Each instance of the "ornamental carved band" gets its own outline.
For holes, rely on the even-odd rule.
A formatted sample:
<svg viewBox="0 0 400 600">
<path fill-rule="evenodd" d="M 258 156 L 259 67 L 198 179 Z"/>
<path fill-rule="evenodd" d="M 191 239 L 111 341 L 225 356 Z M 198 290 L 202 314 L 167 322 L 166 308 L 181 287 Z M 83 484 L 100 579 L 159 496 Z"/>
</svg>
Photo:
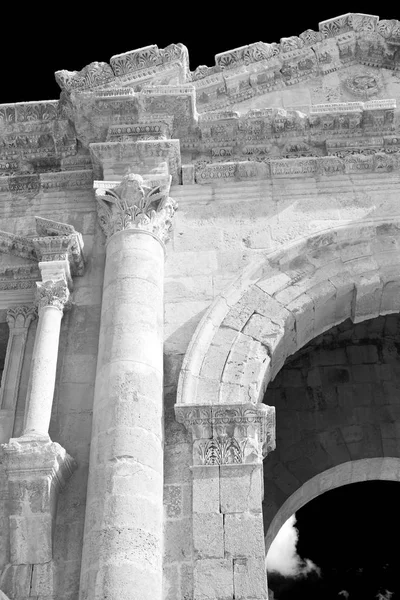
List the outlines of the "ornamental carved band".
<svg viewBox="0 0 400 600">
<path fill-rule="evenodd" d="M 43 282 L 37 282 L 36 299 L 36 303 L 39 313 L 41 309 L 49 306 L 57 308 L 61 311 L 69 307 L 69 300 L 70 294 L 67 283 L 65 279 L 60 279 L 56 280 L 50 280 Z"/>
<path fill-rule="evenodd" d="M 162 182 L 158 181 L 150 182 L 150 186 L 145 185 L 142 176 L 130 173 L 123 178 L 121 183 L 116 186 L 114 182 L 105 182 L 97 181 L 93 183 L 96 191 L 98 215 L 101 226 L 108 240 L 113 234 L 126 229 L 140 229 L 145 230 L 155 235 L 164 243 L 169 239 L 173 216 L 178 204 L 168 196 L 171 182 L 171 177 L 166 181 Z"/>
<path fill-rule="evenodd" d="M 275 448 L 275 408 L 262 404 L 246 404 L 244 405 L 225 405 L 221 406 L 211 405 L 179 405 L 175 407 L 176 420 L 184 425 L 193 435 L 193 465 L 253 464 L 261 463 L 264 457 Z"/>
</svg>

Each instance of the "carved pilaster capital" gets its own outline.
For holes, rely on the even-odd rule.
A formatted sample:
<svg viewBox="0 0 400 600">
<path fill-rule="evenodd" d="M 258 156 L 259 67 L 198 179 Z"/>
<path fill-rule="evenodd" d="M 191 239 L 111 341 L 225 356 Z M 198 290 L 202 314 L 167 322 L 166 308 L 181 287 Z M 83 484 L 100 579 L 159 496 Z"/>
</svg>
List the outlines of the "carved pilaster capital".
<svg viewBox="0 0 400 600">
<path fill-rule="evenodd" d="M 32 306 L 24 306 L 20 306 L 10 307 L 7 311 L 6 319 L 9 326 L 10 332 L 17 330 L 27 330 L 29 327 L 31 322 L 36 319 L 37 315 L 37 311 L 36 307 Z"/>
<path fill-rule="evenodd" d="M 236 405 L 175 405 L 175 413 L 177 421 L 183 424 L 193 435 L 193 465 L 251 464 L 261 463 L 264 457 L 275 448 L 275 408 L 262 404 L 240 404 Z"/>
<path fill-rule="evenodd" d="M 147 231 L 156 236 L 164 243 L 168 241 L 172 223 L 172 219 L 178 204 L 168 196 L 171 182 L 171 177 L 158 180 L 145 182 L 140 175 L 129 173 L 120 183 L 95 181 L 98 215 L 101 226 L 108 240 L 115 233 L 128 229 L 138 229 Z"/>
<path fill-rule="evenodd" d="M 70 294 L 67 282 L 65 279 L 59 279 L 55 280 L 49 280 L 42 282 L 36 282 L 37 289 L 36 292 L 36 303 L 39 311 L 46 307 L 51 306 L 57 308 L 61 311 L 65 309 L 69 308 L 69 302 Z"/>
</svg>

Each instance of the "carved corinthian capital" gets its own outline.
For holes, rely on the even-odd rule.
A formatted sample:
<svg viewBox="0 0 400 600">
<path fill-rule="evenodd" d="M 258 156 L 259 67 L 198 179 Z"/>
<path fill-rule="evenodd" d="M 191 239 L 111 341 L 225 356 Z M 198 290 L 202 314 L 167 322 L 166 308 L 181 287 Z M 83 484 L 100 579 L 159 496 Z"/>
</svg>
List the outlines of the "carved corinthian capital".
<svg viewBox="0 0 400 600">
<path fill-rule="evenodd" d="M 48 280 L 44 282 L 37 282 L 36 299 L 36 303 L 39 311 L 48 306 L 56 307 L 61 311 L 69 307 L 69 300 L 70 294 L 67 283 L 65 279 L 59 279 L 57 280 Z"/>
<path fill-rule="evenodd" d="M 145 230 L 157 236 L 163 242 L 168 241 L 172 223 L 172 219 L 178 204 L 168 196 L 171 182 L 171 176 L 168 180 L 147 182 L 147 186 L 140 175 L 130 173 L 123 178 L 122 182 L 117 185 L 113 182 L 95 181 L 98 213 L 100 224 L 108 240 L 115 233 L 127 229 L 138 229 Z"/>
</svg>

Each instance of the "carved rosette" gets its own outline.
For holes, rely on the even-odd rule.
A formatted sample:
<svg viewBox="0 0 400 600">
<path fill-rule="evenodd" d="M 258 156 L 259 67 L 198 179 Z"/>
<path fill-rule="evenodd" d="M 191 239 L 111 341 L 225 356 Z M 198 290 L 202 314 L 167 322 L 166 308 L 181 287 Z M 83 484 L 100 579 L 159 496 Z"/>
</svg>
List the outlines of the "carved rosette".
<svg viewBox="0 0 400 600">
<path fill-rule="evenodd" d="M 143 178 L 139 175 L 130 173 L 125 176 L 120 184 L 114 187 L 109 182 L 95 182 L 98 214 L 100 224 L 108 240 L 115 233 L 128 229 L 136 229 L 148 231 L 156 236 L 164 243 L 168 241 L 172 223 L 172 219 L 178 204 L 168 196 L 171 180 L 170 176 L 167 182 L 151 182 L 150 186 L 145 185 Z"/>
<path fill-rule="evenodd" d="M 61 311 L 65 309 L 69 308 L 69 300 L 70 294 L 67 283 L 65 279 L 60 279 L 56 280 L 48 280 L 44 282 L 37 282 L 36 303 L 39 312 L 44 308 L 49 306 L 57 308 Z"/>
<path fill-rule="evenodd" d="M 231 464 L 254 464 L 261 463 L 264 457 L 275 448 L 275 408 L 262 404 L 247 404 L 243 405 L 201 405 L 176 405 L 175 412 L 177 421 L 184 424 L 193 437 L 193 464 L 209 466 Z"/>
</svg>

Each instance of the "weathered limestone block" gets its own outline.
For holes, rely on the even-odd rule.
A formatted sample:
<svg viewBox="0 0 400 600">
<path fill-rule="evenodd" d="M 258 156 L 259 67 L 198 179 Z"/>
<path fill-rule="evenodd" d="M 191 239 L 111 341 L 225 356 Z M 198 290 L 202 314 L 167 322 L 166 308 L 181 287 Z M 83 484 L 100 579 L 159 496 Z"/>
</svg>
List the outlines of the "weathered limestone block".
<svg viewBox="0 0 400 600">
<path fill-rule="evenodd" d="M 217 465 L 213 466 L 192 466 L 193 488 L 193 512 L 198 514 L 203 513 L 207 514 L 220 512 L 220 467 Z"/>
<path fill-rule="evenodd" d="M 225 514 L 224 521 L 225 543 L 225 551 L 226 555 L 234 557 L 252 557 L 263 556 L 264 550 L 263 521 L 262 523 L 262 513 L 253 513 L 246 512 L 242 513 Z"/>
<path fill-rule="evenodd" d="M 253 512 L 260 512 L 262 507 L 263 487 L 263 470 L 262 465 L 245 464 L 243 465 L 228 465 L 220 466 L 220 509 L 222 513 L 240 513 L 248 511 Z"/>
<path fill-rule="evenodd" d="M 206 559 L 197 561 L 194 567 L 194 600 L 211 600 L 217 598 L 220 600 L 231 600 L 233 597 L 233 560 L 229 559 Z"/>
<path fill-rule="evenodd" d="M 267 592 L 267 579 L 265 575 L 265 563 L 263 557 L 255 558 L 236 558 L 233 560 L 234 576 L 234 598 L 243 599 L 260 599 L 264 600 L 268 597 Z"/>
<path fill-rule="evenodd" d="M 197 513 L 193 512 L 193 546 L 195 557 L 203 559 L 208 558 L 224 558 L 224 521 L 223 514 L 214 512 L 212 513 Z"/>
</svg>

